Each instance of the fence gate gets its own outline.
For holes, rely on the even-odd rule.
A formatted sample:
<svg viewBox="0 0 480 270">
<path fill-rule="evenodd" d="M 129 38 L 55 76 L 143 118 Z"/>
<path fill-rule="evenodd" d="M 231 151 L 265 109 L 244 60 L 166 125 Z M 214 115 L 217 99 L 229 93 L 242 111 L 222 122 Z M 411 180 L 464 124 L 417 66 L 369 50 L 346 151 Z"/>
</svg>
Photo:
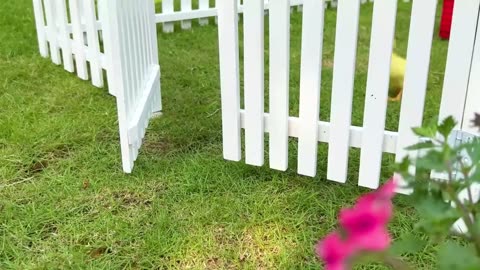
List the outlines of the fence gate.
<svg viewBox="0 0 480 270">
<path fill-rule="evenodd" d="M 269 166 L 273 169 L 286 170 L 288 166 L 288 137 L 298 137 L 298 174 L 315 177 L 317 170 L 318 141 L 329 143 L 327 179 L 343 183 L 347 180 L 348 157 L 349 147 L 361 148 L 359 178 L 358 185 L 376 189 L 379 185 L 383 152 L 395 154 L 397 160 L 402 160 L 407 153 L 403 149 L 419 140 L 410 129 L 422 124 L 436 10 L 437 0 L 413 1 L 411 15 L 407 54 L 407 63 L 398 132 L 385 131 L 390 65 L 398 0 L 374 1 L 363 127 L 351 126 L 352 104 L 360 6 L 361 0 L 338 0 L 330 122 L 319 121 L 324 15 L 324 0 L 303 0 L 302 38 L 300 80 L 300 104 L 299 117 L 289 117 L 290 0 L 269 0 L 269 7 L 269 106 L 270 112 L 264 112 L 264 27 L 263 12 L 265 8 L 263 1 L 243 0 L 244 110 L 240 109 L 239 35 L 237 18 L 239 0 L 223 0 L 217 2 L 220 57 L 224 159 L 238 161 L 242 158 L 241 129 L 245 129 L 245 158 L 247 164 L 259 166 L 264 165 L 264 132 L 269 134 Z M 461 127 L 465 128 L 465 113 L 477 109 L 480 98 L 480 47 L 479 36 L 475 35 L 478 24 L 480 0 L 456 1 L 439 117 L 443 118 L 450 115 L 464 122 Z M 475 45 L 475 55 L 471 56 Z"/>
<path fill-rule="evenodd" d="M 76 73 L 80 79 L 88 80 L 91 76 L 92 84 L 97 87 L 104 87 L 103 69 L 106 71 L 109 92 L 116 97 L 123 169 L 127 173 L 131 173 L 149 121 L 154 112 L 161 112 L 160 75 L 160 68 L 158 60 L 158 52 L 154 0 L 33 0 L 38 40 L 40 52 L 43 57 L 51 56 L 52 62 L 59 65 L 63 63 L 65 70 Z"/>
</svg>

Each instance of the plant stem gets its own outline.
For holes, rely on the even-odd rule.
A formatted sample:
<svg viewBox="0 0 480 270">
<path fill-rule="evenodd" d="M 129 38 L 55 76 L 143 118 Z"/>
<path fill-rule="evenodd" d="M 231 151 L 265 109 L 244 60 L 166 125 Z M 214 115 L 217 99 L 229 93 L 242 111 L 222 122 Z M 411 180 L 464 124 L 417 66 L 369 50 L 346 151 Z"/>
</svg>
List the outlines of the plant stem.
<svg viewBox="0 0 480 270">
<path fill-rule="evenodd" d="M 447 192 L 457 207 L 461 211 L 465 224 L 467 227 L 475 246 L 476 252 L 479 257 L 480 255 L 480 236 L 471 217 L 470 213 L 464 204 L 458 199 L 457 194 L 452 188 L 451 184 L 453 180 L 453 172 L 450 162 L 447 166 L 449 179 L 447 186 Z"/>
<path fill-rule="evenodd" d="M 391 266 L 393 269 L 400 270 L 409 270 L 411 269 L 409 265 L 402 260 L 401 259 L 390 256 L 385 256 L 383 259 L 386 264 Z"/>
</svg>

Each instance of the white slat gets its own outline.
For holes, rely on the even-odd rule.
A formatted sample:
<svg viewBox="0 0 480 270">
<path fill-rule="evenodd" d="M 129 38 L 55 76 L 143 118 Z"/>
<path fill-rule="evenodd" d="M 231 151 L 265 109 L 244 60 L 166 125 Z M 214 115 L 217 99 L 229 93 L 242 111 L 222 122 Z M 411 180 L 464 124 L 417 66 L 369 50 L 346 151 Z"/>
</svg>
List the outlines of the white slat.
<svg viewBox="0 0 480 270">
<path fill-rule="evenodd" d="M 240 114 L 239 65 L 238 26 L 237 0 L 222 0 L 217 2 L 218 16 L 218 27 L 220 71 L 222 114 L 223 153 L 225 159 L 229 160 L 238 161 L 241 159 Z"/>
<path fill-rule="evenodd" d="M 60 53 L 58 45 L 57 28 L 54 13 L 54 8 L 55 8 L 53 0 L 44 0 L 44 5 L 47 24 L 48 39 L 50 47 L 50 52 L 52 60 L 53 63 L 59 65 L 61 64 L 61 60 Z"/>
<path fill-rule="evenodd" d="M 317 123 L 319 119 L 320 99 L 322 50 L 324 19 L 324 10 L 325 0 L 305 0 L 304 4 L 302 28 L 301 64 L 300 93 L 300 105 L 299 116 L 301 123 L 298 141 L 298 174 L 314 177 L 316 174 L 317 162 L 318 142 Z"/>
<path fill-rule="evenodd" d="M 135 43 L 135 33 L 136 29 L 133 27 L 134 21 L 134 17 L 131 11 L 132 7 L 135 3 L 127 0 L 123 0 L 122 9 L 125 9 L 122 21 L 122 30 L 121 34 L 125 36 L 125 46 L 122 53 L 126 55 L 124 62 L 124 71 L 123 76 L 126 78 L 125 83 L 126 111 L 127 117 L 127 130 L 130 126 L 132 116 L 134 115 L 138 99 L 137 94 L 138 71 L 136 66 L 135 51 L 136 50 Z M 137 155 L 137 147 L 138 140 L 134 141 L 128 140 L 130 149 L 129 154 L 132 161 L 132 166 L 133 168 L 133 163 L 136 159 Z"/>
<path fill-rule="evenodd" d="M 60 39 L 60 46 L 62 50 L 62 56 L 65 70 L 70 72 L 74 72 L 73 56 L 72 54 L 71 41 L 69 31 L 67 30 L 68 24 L 67 13 L 65 2 L 67 0 L 55 0 L 56 8 L 57 21 L 59 29 Z"/>
<path fill-rule="evenodd" d="M 78 77 L 84 80 L 88 80 L 89 76 L 88 77 L 86 58 L 85 52 L 84 39 L 81 22 L 80 13 L 80 5 L 83 3 L 82 0 L 69 0 L 69 6 L 72 25 L 73 40 L 75 59 L 76 68 Z"/>
<path fill-rule="evenodd" d="M 136 73 L 136 77 L 134 86 L 135 96 L 135 103 L 134 108 L 137 109 L 139 103 L 138 103 L 142 96 L 142 82 L 144 79 L 144 67 L 142 64 L 142 47 L 141 32 L 138 26 L 138 10 L 139 6 L 137 2 L 129 2 L 131 11 L 130 13 L 131 17 L 131 23 L 129 26 L 133 35 L 133 45 L 132 49 L 134 64 L 134 72 Z"/>
<path fill-rule="evenodd" d="M 135 62 L 133 50 L 135 49 L 134 44 L 134 36 L 132 26 L 132 16 L 130 12 L 127 12 L 123 15 L 122 26 L 123 33 L 121 34 L 125 36 L 125 50 L 124 48 L 125 60 L 123 60 L 129 64 L 124 67 L 124 73 L 126 78 L 125 82 L 125 86 L 127 90 L 125 91 L 126 105 L 127 117 L 130 117 L 134 110 L 136 100 L 135 83 L 137 79 L 137 74 L 134 66 Z M 130 2 L 125 0 L 123 7 L 125 8 L 129 7 Z M 132 157 L 133 160 L 133 154 Z"/>
<path fill-rule="evenodd" d="M 209 0 L 199 0 L 199 9 L 201 10 L 205 10 L 209 9 Z M 200 18 L 199 20 L 199 24 L 202 25 L 207 25 L 208 23 L 208 18 Z"/>
<path fill-rule="evenodd" d="M 161 73 L 161 67 L 159 63 L 158 51 L 158 47 L 157 30 L 155 22 L 155 14 L 154 3 L 151 1 L 147 1 L 147 7 L 149 4 L 151 9 L 147 10 L 148 22 L 147 20 L 148 28 L 148 37 L 150 57 L 150 63 L 158 64 L 159 68 L 159 78 L 158 83 L 155 87 L 157 89 L 153 96 L 154 100 L 153 101 L 152 109 L 153 113 L 160 113 L 162 109 L 161 92 L 161 79 L 160 81 Z"/>
<path fill-rule="evenodd" d="M 115 88 L 116 79 L 114 75 L 113 71 L 111 67 L 113 62 L 112 47 L 113 45 L 111 39 L 111 29 L 109 29 L 110 25 L 106 22 L 108 19 L 108 13 L 109 11 L 105 0 L 99 0 L 98 3 L 99 15 L 99 19 L 101 23 L 102 27 L 102 32 L 104 52 L 106 64 L 106 68 L 108 85 L 108 90 L 111 95 L 115 95 L 115 91 L 116 87 Z"/>
<path fill-rule="evenodd" d="M 381 169 L 383 136 L 384 131 L 387 105 L 391 57 L 394 33 L 396 14 L 397 0 L 374 1 L 370 48 L 365 107 L 363 124 L 364 130 L 360 161 L 359 184 L 361 186 L 371 188 L 377 188 L 379 184 L 380 173 Z"/>
<path fill-rule="evenodd" d="M 106 22 L 109 26 L 111 33 L 112 43 L 116 45 L 112 47 L 112 66 L 113 72 L 118 81 L 115 85 L 116 87 L 116 97 L 121 149 L 123 169 L 125 173 L 131 173 L 133 166 L 133 160 L 131 155 L 130 146 L 128 142 L 128 127 L 127 108 L 125 92 L 128 91 L 128 79 L 126 75 L 125 67 L 127 63 L 127 55 L 125 51 L 128 47 L 128 36 L 124 34 L 123 23 L 125 20 L 123 3 L 126 0 L 105 0 L 108 4 L 109 10 Z"/>
<path fill-rule="evenodd" d="M 270 125 L 272 132 L 269 133 L 269 160 L 271 169 L 284 170 L 288 169 L 288 143 L 289 93 L 290 49 L 290 5 L 289 0 L 275 0 L 270 3 L 269 23 L 270 50 L 269 94 Z"/>
<path fill-rule="evenodd" d="M 190 12 L 192 9 L 192 1 L 190 0 L 181 0 L 181 11 L 184 12 Z M 181 28 L 184 29 L 190 29 L 191 27 L 191 20 L 184 20 L 182 21 L 181 22 Z"/>
<path fill-rule="evenodd" d="M 244 7 L 244 80 L 245 87 L 244 91 L 245 97 L 245 149 L 246 163 L 251 165 L 262 166 L 264 162 L 264 125 L 263 121 L 264 107 L 264 14 L 263 1 L 253 0 L 244 0 Z"/>
<path fill-rule="evenodd" d="M 48 47 L 46 34 L 45 27 L 45 21 L 43 7 L 42 0 L 33 0 L 33 4 L 35 20 L 39 50 L 40 53 L 42 57 L 48 57 L 49 53 L 48 52 Z"/>
<path fill-rule="evenodd" d="M 173 0 L 162 0 L 162 14 L 169 14 L 174 12 L 174 5 Z M 174 24 L 170 22 L 167 22 L 163 23 L 163 32 L 168 33 L 170 33 L 174 31 Z"/>
<path fill-rule="evenodd" d="M 339 0 L 337 10 L 337 20 L 335 45 L 333 75 L 332 92 L 330 137 L 328 153 L 328 160 L 327 179 L 345 183 L 347 177 L 349 146 L 349 132 L 351 121 L 354 81 L 358 32 L 360 4 L 360 0 Z"/>
<path fill-rule="evenodd" d="M 217 1 L 219 0 L 213 0 L 214 2 L 214 6 L 213 4 L 214 9 L 217 9 Z M 218 16 L 215 16 L 215 24 L 218 24 Z"/>
<path fill-rule="evenodd" d="M 462 130 L 469 132 L 473 134 L 478 134 L 478 128 L 473 128 L 471 121 L 474 117 L 474 113 L 480 113 L 480 108 L 479 104 L 480 98 L 480 33 L 477 32 L 474 50 L 471 68 L 469 79 L 468 89 L 463 120 L 462 125 Z M 477 22 L 477 31 L 480 31 L 480 18 Z"/>
<path fill-rule="evenodd" d="M 469 74 L 471 65 L 472 55 L 476 30 L 479 6 L 480 0 L 471 0 L 469 1 L 456 1 L 453 16 L 447 59 L 439 117 L 440 121 L 449 116 L 453 116 L 457 121 L 461 121 L 463 117 L 465 100 L 468 86 Z"/>
<path fill-rule="evenodd" d="M 100 64 L 100 49 L 99 44 L 98 31 L 96 22 L 95 0 L 85 0 L 84 4 L 86 25 L 87 31 L 88 51 L 90 62 L 90 68 L 92 80 L 93 85 L 97 87 L 103 87 L 103 74 L 102 68 Z"/>
<path fill-rule="evenodd" d="M 407 152 L 405 148 L 418 142 L 418 138 L 412 131 L 412 127 L 417 127 L 422 125 L 423 116 L 428 77 L 431 50 L 437 3 L 437 0 L 413 1 L 408 41 L 407 58 L 407 62 L 403 93 L 400 115 L 399 132 L 396 155 L 396 162 L 401 162 L 404 157 L 409 155 L 413 158 L 417 157 L 414 152 Z M 400 190 L 398 192 L 407 193 L 407 190 Z M 403 181 L 399 185 L 403 186 Z"/>
</svg>

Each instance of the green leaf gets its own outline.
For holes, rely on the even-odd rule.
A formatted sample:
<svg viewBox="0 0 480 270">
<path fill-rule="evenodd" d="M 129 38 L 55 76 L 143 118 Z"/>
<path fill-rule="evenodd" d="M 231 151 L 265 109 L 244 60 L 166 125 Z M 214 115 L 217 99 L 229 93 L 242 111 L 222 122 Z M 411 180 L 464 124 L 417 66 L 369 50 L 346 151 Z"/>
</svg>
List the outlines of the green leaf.
<svg viewBox="0 0 480 270">
<path fill-rule="evenodd" d="M 438 127 L 438 132 L 446 139 L 448 138 L 450 134 L 457 124 L 457 123 L 453 117 L 451 116 L 450 116 L 445 119 L 442 122 Z"/>
<path fill-rule="evenodd" d="M 395 164 L 394 166 L 394 170 L 397 172 L 402 174 L 402 176 L 408 175 L 409 166 L 414 165 L 407 155 L 406 157 L 403 158 L 401 162 Z"/>
<path fill-rule="evenodd" d="M 477 257 L 473 248 L 468 246 L 462 246 L 457 243 L 448 242 L 441 245 L 438 255 L 438 266 L 440 270 L 476 270 L 480 269 L 480 258 Z"/>
<path fill-rule="evenodd" d="M 427 149 L 436 147 L 435 146 L 435 144 L 431 141 L 427 141 L 425 142 L 421 142 L 408 147 L 405 149 L 411 151 L 416 150 Z"/>
<path fill-rule="evenodd" d="M 423 169 L 434 170 L 440 172 L 446 171 L 444 159 L 445 157 L 444 153 L 439 151 L 435 151 L 431 150 L 433 151 L 429 151 L 416 161 L 416 166 L 419 168 Z"/>
<path fill-rule="evenodd" d="M 422 197 L 415 195 L 416 200 L 415 202 L 415 206 L 421 218 L 420 222 L 415 226 L 433 237 L 440 237 L 448 234 L 453 223 L 461 217 L 461 215 L 458 210 L 454 208 L 444 200 L 441 190 L 434 192 L 432 192 L 426 196 Z"/>
<path fill-rule="evenodd" d="M 400 239 L 394 241 L 392 245 L 391 244 L 390 252 L 395 255 L 400 256 L 406 254 L 414 254 L 423 250 L 427 244 L 426 241 L 417 237 L 412 234 L 405 234 L 407 235 L 403 235 Z"/>
<path fill-rule="evenodd" d="M 417 136 L 430 138 L 434 138 L 436 135 L 437 131 L 437 127 L 435 126 L 424 126 L 426 127 L 421 127 L 413 128 L 412 130 Z"/>
</svg>

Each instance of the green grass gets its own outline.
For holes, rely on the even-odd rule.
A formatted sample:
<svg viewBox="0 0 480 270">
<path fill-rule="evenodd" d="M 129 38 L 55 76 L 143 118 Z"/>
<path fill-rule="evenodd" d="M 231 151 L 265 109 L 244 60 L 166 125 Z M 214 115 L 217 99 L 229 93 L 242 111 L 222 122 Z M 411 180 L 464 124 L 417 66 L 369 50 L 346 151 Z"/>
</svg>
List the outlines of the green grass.
<svg viewBox="0 0 480 270">
<path fill-rule="evenodd" d="M 326 180 L 326 145 L 319 146 L 319 172 L 316 178 L 299 177 L 295 172 L 296 143 L 292 140 L 290 151 L 290 169 L 284 173 L 222 160 L 217 32 L 214 24 L 202 28 L 195 24 L 191 31 L 178 31 L 174 34 L 162 34 L 159 27 L 159 41 L 162 76 L 164 115 L 152 121 L 133 174 L 125 175 L 121 170 L 115 102 L 105 89 L 97 89 L 38 55 L 31 0 L 3 0 L 0 5 L 0 269 L 287 269 L 321 269 L 314 255 L 313 246 L 318 239 L 334 228 L 337 211 L 367 190 L 357 187 L 359 150 L 351 150 L 348 184 L 337 184 Z M 372 6 L 368 3 L 362 9 L 354 103 L 353 123 L 361 126 L 367 72 L 369 36 Z M 434 117 L 438 110 L 447 43 L 434 38 L 425 120 Z M 328 9 L 326 16 L 322 101 L 320 119 L 328 120 L 336 12 Z M 291 114 L 298 114 L 298 98 L 301 14 L 295 13 L 292 18 Z M 411 231 L 418 217 L 403 197 L 396 200 L 397 212 L 390 229 L 395 236 Z M 399 1 L 396 36 L 398 52 L 405 56 L 410 5 Z M 423 251 L 407 258 L 418 269 L 435 269 L 435 246 L 429 246 Z M 394 131 L 398 126 L 399 104 L 388 104 L 387 128 Z M 383 180 L 391 174 L 392 156 L 384 155 Z M 370 265 L 362 269 L 378 269 Z"/>
</svg>

